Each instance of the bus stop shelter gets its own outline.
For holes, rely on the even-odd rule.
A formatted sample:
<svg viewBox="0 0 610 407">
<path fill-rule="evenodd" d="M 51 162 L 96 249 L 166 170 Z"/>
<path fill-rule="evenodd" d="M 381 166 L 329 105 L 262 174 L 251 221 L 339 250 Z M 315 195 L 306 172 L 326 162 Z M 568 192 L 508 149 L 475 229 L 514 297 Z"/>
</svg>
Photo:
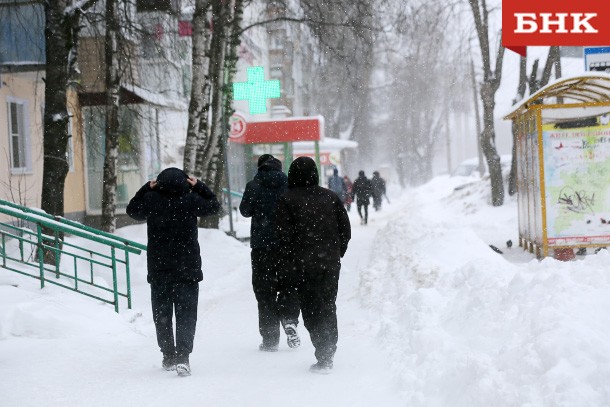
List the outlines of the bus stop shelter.
<svg viewBox="0 0 610 407">
<path fill-rule="evenodd" d="M 513 121 L 517 129 L 516 145 L 517 169 L 519 245 L 540 258 L 553 255 L 558 258 L 571 258 L 575 249 L 610 247 L 610 74 L 595 72 L 556 80 L 517 105 L 505 118 Z"/>
</svg>

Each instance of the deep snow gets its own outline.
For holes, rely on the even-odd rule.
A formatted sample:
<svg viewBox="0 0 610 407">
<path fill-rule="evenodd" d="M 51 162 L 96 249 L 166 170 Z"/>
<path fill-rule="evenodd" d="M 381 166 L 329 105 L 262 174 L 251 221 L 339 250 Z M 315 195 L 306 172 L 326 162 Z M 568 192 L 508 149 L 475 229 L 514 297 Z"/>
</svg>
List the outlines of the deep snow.
<svg viewBox="0 0 610 407">
<path fill-rule="evenodd" d="M 307 370 L 315 358 L 307 333 L 301 323 L 302 347 L 289 350 L 283 336 L 278 354 L 260 353 L 255 300 L 251 288 L 248 246 L 218 231 L 200 230 L 204 266 L 195 349 L 190 358 L 194 376 L 183 378 L 162 370 L 151 317 L 148 286 L 145 280 L 146 256 L 132 257 L 134 309 L 115 314 L 112 307 L 53 286 L 40 290 L 37 281 L 0 269 L 0 406 L 166 406 L 239 406 L 601 406 L 610 405 L 610 298 L 609 253 L 604 251 L 565 264 L 549 258 L 540 262 L 517 247 L 516 204 L 511 197 L 500 209 L 488 206 L 488 182 L 475 179 L 444 176 L 418 188 L 401 191 L 394 187 L 381 212 L 371 212 L 369 226 L 361 226 L 352 207 L 353 238 L 343 263 L 338 299 L 339 341 L 333 374 L 326 376 L 311 375 Z M 145 225 L 120 229 L 120 235 L 145 243 Z M 239 236 L 247 231 L 248 222 L 239 217 L 235 224 Z M 490 250 L 489 243 L 501 248 L 503 256 Z M 454 192 L 453 187 L 466 183 L 471 185 Z M 515 243 L 511 249 L 505 247 L 508 239 Z"/>
</svg>

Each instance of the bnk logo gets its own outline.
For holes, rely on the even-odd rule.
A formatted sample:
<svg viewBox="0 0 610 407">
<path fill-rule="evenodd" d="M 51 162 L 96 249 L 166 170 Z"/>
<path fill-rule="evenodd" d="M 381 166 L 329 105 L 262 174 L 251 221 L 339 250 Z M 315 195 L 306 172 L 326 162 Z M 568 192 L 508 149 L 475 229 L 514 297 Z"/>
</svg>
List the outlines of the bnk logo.
<svg viewBox="0 0 610 407">
<path fill-rule="evenodd" d="M 513 31 L 518 34 L 539 32 L 540 33 L 598 33 L 599 31 L 591 24 L 590 20 L 597 16 L 597 13 L 542 13 L 538 14 L 534 13 L 515 13 L 516 21 L 516 29 Z"/>
<path fill-rule="evenodd" d="M 605 0 L 504 0 L 502 6 L 502 40 L 505 47 L 524 55 L 526 46 L 610 46 L 610 1 Z"/>
</svg>

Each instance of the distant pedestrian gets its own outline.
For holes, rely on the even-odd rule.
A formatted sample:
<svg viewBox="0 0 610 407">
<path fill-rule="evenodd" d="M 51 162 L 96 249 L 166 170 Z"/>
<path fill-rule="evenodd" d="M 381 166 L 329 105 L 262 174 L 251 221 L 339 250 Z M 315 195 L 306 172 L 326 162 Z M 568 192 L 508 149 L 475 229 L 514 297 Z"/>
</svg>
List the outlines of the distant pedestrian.
<svg viewBox="0 0 610 407">
<path fill-rule="evenodd" d="M 288 346 L 294 348 L 300 346 L 300 339 L 297 332 L 298 318 L 300 313 L 295 281 L 289 279 L 293 274 L 288 272 L 276 234 L 275 219 L 278 199 L 288 188 L 287 176 L 282 172 L 281 162 L 270 154 L 263 154 L 258 161 L 258 171 L 253 180 L 248 182 L 240 205 L 240 212 L 245 217 L 252 217 L 250 247 L 251 245 L 252 285 L 258 305 L 259 331 L 263 339 L 259 350 L 273 352 L 278 350 L 281 324 L 287 337 Z"/>
<path fill-rule="evenodd" d="M 386 184 L 384 179 L 380 177 L 380 173 L 378 171 L 374 171 L 373 176 L 371 180 L 372 193 L 373 201 L 373 205 L 376 211 L 381 210 L 382 200 L 383 197 L 386 193 Z"/>
<path fill-rule="evenodd" d="M 334 167 L 333 172 L 333 176 L 330 177 L 328 183 L 328 189 L 329 189 L 337 194 L 343 203 L 345 200 L 347 194 L 347 190 L 344 181 L 338 174 L 338 169 Z"/>
<path fill-rule="evenodd" d="M 351 208 L 351 204 L 353 200 L 352 198 L 353 188 L 353 184 L 349 177 L 346 175 L 342 178 L 344 179 L 344 183 L 346 187 L 346 198 L 344 202 L 347 211 L 349 212 Z"/>
<path fill-rule="evenodd" d="M 126 211 L 129 216 L 137 220 L 146 220 L 147 224 L 148 246 L 147 255 L 148 272 L 147 279 L 151 287 L 151 302 L 158 344 L 163 355 L 162 367 L 166 370 L 177 370 L 178 375 L 187 376 L 191 374 L 189 356 L 192 351 L 197 319 L 199 283 L 203 278 L 198 235 L 197 218 L 218 213 L 221 207 L 215 195 L 204 183 L 176 168 L 167 168 L 158 175 L 156 180 L 147 182 L 135 195 L 128 204 Z M 176 321 L 176 337 L 174 343 L 174 330 L 172 318 L 175 311 Z"/>
<path fill-rule="evenodd" d="M 295 273 L 298 277 L 298 291 L 303 319 L 315 349 L 316 362 L 309 370 L 316 373 L 330 373 L 333 366 L 333 360 L 337 347 L 338 335 L 336 309 L 336 301 L 341 263 L 340 260 L 346 252 L 351 235 L 349 219 L 341 201 L 336 194 L 318 185 L 318 172 L 314 161 L 308 157 L 298 157 L 290 166 L 288 177 L 289 190 L 279 198 L 276 217 L 277 233 Z"/>
<path fill-rule="evenodd" d="M 372 194 L 372 186 L 370 180 L 365 176 L 365 172 L 361 170 L 358 177 L 353 184 L 352 196 L 356 201 L 358 213 L 361 219 L 361 224 L 368 225 L 368 207 L 370 203 L 370 198 Z M 363 216 L 362 208 L 364 212 Z"/>
</svg>

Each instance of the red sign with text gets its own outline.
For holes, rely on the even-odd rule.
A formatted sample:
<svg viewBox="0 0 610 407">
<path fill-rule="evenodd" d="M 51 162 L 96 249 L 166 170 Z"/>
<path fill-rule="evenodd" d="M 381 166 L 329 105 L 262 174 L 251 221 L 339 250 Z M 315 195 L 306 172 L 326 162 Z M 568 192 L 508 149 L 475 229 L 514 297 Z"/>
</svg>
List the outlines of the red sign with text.
<svg viewBox="0 0 610 407">
<path fill-rule="evenodd" d="M 610 1 L 598 0 L 507 0 L 502 2 L 502 40 L 505 47 L 525 56 L 526 46 L 583 46 L 608 45 L 610 41 Z"/>
<path fill-rule="evenodd" d="M 322 121 L 320 117 L 291 117 L 266 121 L 246 122 L 241 122 L 238 118 L 231 121 L 231 141 L 236 143 L 245 144 L 272 143 L 277 143 L 301 141 L 314 141 L 322 139 L 323 125 Z"/>
</svg>

